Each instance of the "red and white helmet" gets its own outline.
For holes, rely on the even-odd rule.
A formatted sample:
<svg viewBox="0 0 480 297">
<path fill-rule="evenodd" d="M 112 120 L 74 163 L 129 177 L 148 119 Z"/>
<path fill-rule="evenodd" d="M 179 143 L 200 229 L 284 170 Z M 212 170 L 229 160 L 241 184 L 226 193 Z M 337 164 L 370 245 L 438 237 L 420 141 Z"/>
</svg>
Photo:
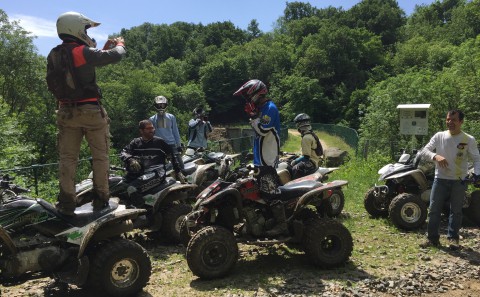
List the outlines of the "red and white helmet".
<svg viewBox="0 0 480 297">
<path fill-rule="evenodd" d="M 236 96 L 241 95 L 255 104 L 257 104 L 258 100 L 263 96 L 268 93 L 268 90 L 265 84 L 261 81 L 257 79 L 252 79 L 247 82 L 238 89 L 233 95 Z"/>
<path fill-rule="evenodd" d="M 57 20 L 56 26 L 58 35 L 62 40 L 71 36 L 76 38 L 83 42 L 90 47 L 96 47 L 96 43 L 95 39 L 90 38 L 87 33 L 87 29 L 99 26 L 100 24 L 77 12 L 67 12 L 60 15 Z"/>
</svg>

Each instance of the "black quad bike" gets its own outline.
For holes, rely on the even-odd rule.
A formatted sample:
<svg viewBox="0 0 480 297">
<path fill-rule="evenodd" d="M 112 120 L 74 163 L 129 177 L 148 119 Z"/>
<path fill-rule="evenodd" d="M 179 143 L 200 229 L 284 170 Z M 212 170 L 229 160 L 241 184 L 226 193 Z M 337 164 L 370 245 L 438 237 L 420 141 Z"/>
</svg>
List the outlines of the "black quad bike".
<svg viewBox="0 0 480 297">
<path fill-rule="evenodd" d="M 277 236 L 267 236 L 267 231 L 273 228 L 276 224 L 273 213 L 273 207 L 262 198 L 255 179 L 251 177 L 246 177 L 234 182 L 227 182 L 219 179 L 197 196 L 197 200 L 192 212 L 186 216 L 181 228 L 183 241 L 188 241 L 186 253 L 187 262 L 192 272 L 201 278 L 208 279 L 223 277 L 231 271 L 238 259 L 238 243 L 264 246 L 282 243 L 289 245 L 300 245 L 313 264 L 325 268 L 330 268 L 338 266 L 346 262 L 350 257 L 353 247 L 353 241 L 349 230 L 338 221 L 327 218 L 326 213 L 330 207 L 329 194 L 332 190 L 345 185 L 349 182 L 340 180 L 326 183 L 310 180 L 302 181 L 296 180 L 287 185 L 278 187 L 278 197 L 283 205 L 285 210 L 288 233 Z"/>
<path fill-rule="evenodd" d="M 109 177 L 109 188 L 111 197 L 118 197 L 121 203 L 127 205 L 128 208 L 146 209 L 146 214 L 138 217 L 134 222 L 134 228 L 147 229 L 151 231 L 160 231 L 161 236 L 171 243 L 178 243 L 180 240 L 180 223 L 184 216 L 192 210 L 191 201 L 187 200 L 191 196 L 190 192 L 196 189 L 196 185 L 187 183 L 183 184 L 169 176 L 162 165 L 158 165 L 145 170 L 143 174 L 132 180 L 120 175 L 112 174 Z M 82 205 L 91 201 L 93 197 L 93 181 L 90 177 L 76 185 L 77 201 L 78 205 Z M 112 166 L 111 170 L 124 171 L 124 168 Z"/>
<path fill-rule="evenodd" d="M 145 210 L 129 209 L 111 200 L 108 207 L 100 211 L 93 211 L 90 203 L 75 209 L 75 216 L 66 217 L 60 214 L 53 205 L 42 199 L 34 199 L 22 196 L 1 197 L 0 204 L 0 283 L 4 286 L 20 283 L 32 279 L 48 276 L 62 283 L 72 284 L 82 287 L 89 287 L 104 295 L 117 296 L 130 296 L 139 292 L 146 286 L 151 274 L 151 262 L 146 250 L 136 243 L 123 238 L 121 234 L 133 230 L 132 221 Z"/>
<path fill-rule="evenodd" d="M 421 227 L 426 221 L 431 190 L 434 179 L 435 171 L 434 163 L 426 157 L 423 150 L 418 151 L 414 150 L 412 154 L 403 153 L 397 162 L 392 164 L 388 164 L 381 168 L 378 172 L 380 174 L 379 181 L 383 181 L 384 185 L 376 185 L 367 191 L 364 198 L 364 206 L 368 213 L 373 217 L 385 217 L 389 216 L 393 224 L 397 227 L 404 230 L 415 230 Z M 464 198 L 463 210 L 467 218 L 479 225 L 480 223 L 480 191 L 475 191 L 471 193 L 468 192 Z M 444 213 L 448 214 L 447 206 Z"/>
</svg>

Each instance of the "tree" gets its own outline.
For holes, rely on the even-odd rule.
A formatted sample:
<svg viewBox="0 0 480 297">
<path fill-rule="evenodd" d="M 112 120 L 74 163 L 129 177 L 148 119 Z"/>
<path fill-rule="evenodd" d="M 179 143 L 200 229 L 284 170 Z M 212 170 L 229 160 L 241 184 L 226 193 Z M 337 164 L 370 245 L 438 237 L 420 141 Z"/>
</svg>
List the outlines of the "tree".
<svg viewBox="0 0 480 297">
<path fill-rule="evenodd" d="M 399 30 L 404 24 L 406 20 L 404 11 L 399 7 L 396 0 L 363 0 L 348 10 L 344 17 L 345 24 L 352 28 L 364 28 L 377 35 L 381 36 L 382 43 L 385 45 L 393 45 L 399 38 Z"/>
<path fill-rule="evenodd" d="M 249 24 L 247 28 L 247 31 L 249 35 L 249 38 L 252 39 L 259 37 L 262 35 L 262 31 L 259 28 L 259 24 L 256 19 L 252 19 Z"/>
</svg>

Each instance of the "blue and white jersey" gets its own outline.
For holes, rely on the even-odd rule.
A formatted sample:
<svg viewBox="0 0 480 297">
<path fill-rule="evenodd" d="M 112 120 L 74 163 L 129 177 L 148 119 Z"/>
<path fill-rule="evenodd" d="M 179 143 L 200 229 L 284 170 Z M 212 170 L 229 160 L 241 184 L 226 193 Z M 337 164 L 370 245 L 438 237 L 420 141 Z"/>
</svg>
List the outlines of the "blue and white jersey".
<svg viewBox="0 0 480 297">
<path fill-rule="evenodd" d="M 259 113 L 259 117 L 251 121 L 251 125 L 255 132 L 253 151 L 254 157 L 254 165 L 259 166 L 269 166 L 276 167 L 278 161 L 278 157 L 280 153 L 280 117 L 279 112 L 275 104 L 269 100 L 264 105 Z"/>
<path fill-rule="evenodd" d="M 162 116 L 158 114 L 153 115 L 150 119 L 155 129 L 155 136 L 162 138 L 168 144 L 177 148 L 181 146 L 181 142 L 178 128 L 175 116 L 169 113 L 166 113 Z"/>
</svg>

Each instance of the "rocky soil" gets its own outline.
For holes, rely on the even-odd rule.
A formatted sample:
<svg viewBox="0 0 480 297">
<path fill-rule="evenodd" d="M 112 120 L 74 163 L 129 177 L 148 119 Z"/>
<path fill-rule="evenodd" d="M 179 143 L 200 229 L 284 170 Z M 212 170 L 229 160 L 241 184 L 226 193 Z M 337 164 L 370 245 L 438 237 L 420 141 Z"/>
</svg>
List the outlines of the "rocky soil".
<svg viewBox="0 0 480 297">
<path fill-rule="evenodd" d="M 233 297 L 248 296 L 396 296 L 435 296 L 472 297 L 480 296 L 480 230 L 476 228 L 462 228 L 462 248 L 454 252 L 443 246 L 438 250 L 417 248 L 412 269 L 403 270 L 401 260 L 397 267 L 386 267 L 382 265 L 380 256 L 377 263 L 358 265 L 359 259 L 353 257 L 345 267 L 334 270 L 319 270 L 309 264 L 302 253 L 289 250 L 283 246 L 266 248 L 253 246 L 241 246 L 241 255 L 233 273 L 223 279 L 211 281 L 201 281 L 191 274 L 183 256 L 185 248 L 181 245 L 173 246 L 161 242 L 148 239 L 144 234 L 136 235 L 136 239 L 146 247 L 153 261 L 153 270 L 149 283 L 139 297 L 160 296 L 229 296 Z M 79 289 L 73 286 L 61 286 L 49 278 L 40 278 L 23 283 L 0 286 L 0 296 L 16 297 L 31 296 L 69 296 L 80 297 L 97 295 L 87 289 Z"/>
</svg>

